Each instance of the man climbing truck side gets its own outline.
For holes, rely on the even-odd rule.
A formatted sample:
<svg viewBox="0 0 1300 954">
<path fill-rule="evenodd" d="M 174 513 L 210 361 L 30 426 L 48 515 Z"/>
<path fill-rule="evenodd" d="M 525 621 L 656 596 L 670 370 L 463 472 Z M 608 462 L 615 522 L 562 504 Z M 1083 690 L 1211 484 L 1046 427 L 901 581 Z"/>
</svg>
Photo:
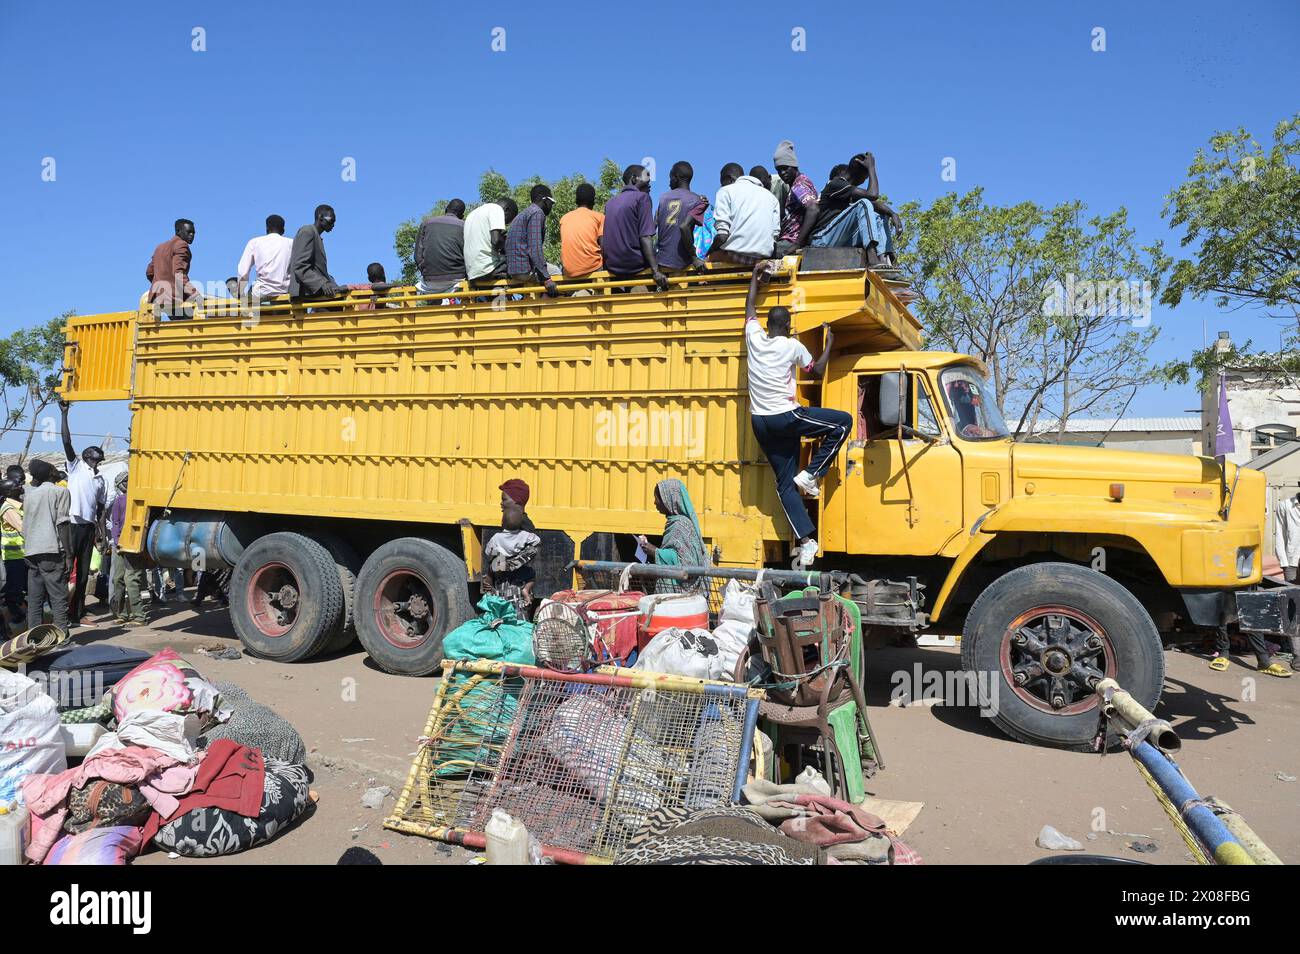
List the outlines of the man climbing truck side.
<svg viewBox="0 0 1300 954">
<path fill-rule="evenodd" d="M 743 327 L 748 270 L 712 268 L 669 278 L 667 292 L 624 292 L 645 280 L 601 274 L 558 281 L 560 298 L 523 285 L 509 302 L 453 297 L 446 306 L 410 287 L 331 300 L 266 304 L 253 324 L 222 299 L 207 299 L 189 323 L 156 322 L 150 308 L 68 320 L 63 393 L 70 400 L 131 399 L 131 480 L 121 547 L 166 564 L 233 570 L 230 613 L 250 651 L 282 660 L 301 660 L 356 639 L 388 671 L 427 675 L 439 666 L 442 636 L 471 613 L 468 582 L 482 573 L 481 534 L 499 526 L 501 481 L 518 476 L 534 488 L 529 511 L 547 554 L 578 558 L 590 536 L 614 541 L 628 560 L 634 535 L 661 532 L 651 490 L 662 478 L 679 477 L 695 502 L 703 541 L 722 567 L 788 566 L 792 532 L 750 423 Z M 844 411 L 852 425 L 814 497 L 802 500 L 821 547 L 818 568 L 853 573 L 852 596 L 866 607 L 884 593 L 891 611 L 873 616 L 871 639 L 936 623 L 962 632 L 962 664 L 999 686 L 994 721 L 1017 739 L 1064 747 L 1086 746 L 1096 729 L 1095 681 L 1113 676 L 1149 709 L 1162 691 L 1164 634 L 1227 625 L 1273 633 L 1300 625 L 1296 588 L 1260 589 L 1264 475 L 1204 458 L 1012 442 L 976 359 L 921 349 L 920 326 L 877 274 L 843 264 L 843 249 L 786 258 L 767 286 L 763 305 L 789 308 L 795 338 L 816 353 L 828 325 L 834 344 L 822 378 L 799 374 L 794 385 L 800 406 Z"/>
</svg>

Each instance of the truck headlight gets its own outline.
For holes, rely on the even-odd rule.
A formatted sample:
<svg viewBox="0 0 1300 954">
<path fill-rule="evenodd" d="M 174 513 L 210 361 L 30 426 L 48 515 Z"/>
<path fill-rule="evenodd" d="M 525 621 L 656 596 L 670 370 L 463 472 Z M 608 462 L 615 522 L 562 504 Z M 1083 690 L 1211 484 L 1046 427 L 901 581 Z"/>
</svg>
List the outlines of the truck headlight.
<svg viewBox="0 0 1300 954">
<path fill-rule="evenodd" d="M 1236 566 L 1237 576 L 1240 578 L 1247 578 L 1252 574 L 1254 558 L 1256 547 L 1252 546 L 1237 547 Z"/>
</svg>

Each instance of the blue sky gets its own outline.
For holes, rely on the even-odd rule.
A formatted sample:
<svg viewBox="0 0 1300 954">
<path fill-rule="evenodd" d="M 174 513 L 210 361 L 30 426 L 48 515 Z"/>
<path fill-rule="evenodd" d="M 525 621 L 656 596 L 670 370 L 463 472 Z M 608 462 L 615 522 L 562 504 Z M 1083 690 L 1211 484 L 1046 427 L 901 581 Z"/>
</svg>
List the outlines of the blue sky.
<svg viewBox="0 0 1300 954">
<path fill-rule="evenodd" d="M 378 259 L 394 274 L 393 229 L 445 196 L 473 197 L 479 173 L 490 165 L 513 179 L 594 171 L 606 155 L 622 165 L 651 155 L 661 169 L 687 157 L 708 189 L 725 161 L 770 164 L 774 144 L 790 137 L 814 179 L 855 150 L 875 152 L 884 189 L 897 204 L 983 185 L 991 202 L 1084 200 L 1096 213 L 1126 206 L 1142 240 L 1176 240 L 1159 217 L 1164 195 L 1181 180 L 1195 151 L 1214 131 L 1243 125 L 1265 142 L 1275 124 L 1299 108 L 1300 3 L 1264 0 L 1248 4 L 1092 2 L 919 2 L 893 5 L 660 2 L 629 7 L 611 4 L 260 2 L 104 4 L 0 2 L 0 277 L 5 291 L 0 333 L 73 309 L 83 314 L 131 308 L 145 287 L 143 271 L 151 251 L 181 215 L 197 222 L 193 278 L 223 281 L 268 213 L 279 212 L 294 231 L 320 201 L 335 205 L 340 223 L 327 240 L 332 270 L 340 281 L 363 281 L 365 264 Z M 1258 315 L 1192 302 L 1154 315 L 1163 332 L 1155 358 L 1184 356 L 1221 328 L 1275 346 L 1279 325 Z M 1198 406 L 1191 389 L 1155 389 L 1134 401 L 1129 415 L 1174 414 Z M 74 431 L 124 433 L 127 410 L 116 404 L 75 408 Z M 944 157 L 957 159 L 955 184 L 940 179 Z M 1106 52 L 1091 50 L 1094 26 L 1106 30 Z M 205 30 L 206 52 L 191 50 L 194 28 Z M 356 182 L 342 181 L 342 162 L 355 159 Z M 806 51 L 791 50 L 794 28 L 805 30 Z M 56 161 L 54 182 L 41 181 L 44 158 Z M 505 52 L 491 49 L 496 27 L 505 29 Z"/>
</svg>

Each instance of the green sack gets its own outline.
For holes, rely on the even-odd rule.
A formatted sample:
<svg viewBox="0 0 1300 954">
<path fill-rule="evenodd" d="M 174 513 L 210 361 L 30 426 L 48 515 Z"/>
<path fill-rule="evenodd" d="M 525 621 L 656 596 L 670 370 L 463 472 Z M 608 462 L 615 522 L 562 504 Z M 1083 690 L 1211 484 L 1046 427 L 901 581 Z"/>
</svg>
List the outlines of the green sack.
<svg viewBox="0 0 1300 954">
<path fill-rule="evenodd" d="M 443 639 L 444 658 L 455 660 L 487 660 L 529 665 L 535 664 L 532 644 L 533 636 L 533 624 L 518 620 L 514 603 L 494 594 L 485 594 L 477 606 L 480 615 L 456 628 Z"/>
<path fill-rule="evenodd" d="M 493 594 L 485 594 L 477 606 L 480 616 L 463 624 L 443 638 L 444 658 L 456 660 L 487 660 L 526 665 L 535 664 L 532 645 L 533 627 L 531 623 L 518 621 L 515 603 Z M 508 685 L 499 680 L 481 682 L 468 692 L 461 701 L 462 708 L 477 717 L 462 729 L 460 744 L 445 745 L 441 753 L 445 759 L 475 762 L 487 758 L 488 748 L 503 745 L 517 706 L 519 680 L 509 680 Z M 470 676 L 467 672 L 452 675 L 448 694 L 455 693 Z M 442 776 L 463 774 L 463 766 L 439 768 L 435 773 Z"/>
</svg>

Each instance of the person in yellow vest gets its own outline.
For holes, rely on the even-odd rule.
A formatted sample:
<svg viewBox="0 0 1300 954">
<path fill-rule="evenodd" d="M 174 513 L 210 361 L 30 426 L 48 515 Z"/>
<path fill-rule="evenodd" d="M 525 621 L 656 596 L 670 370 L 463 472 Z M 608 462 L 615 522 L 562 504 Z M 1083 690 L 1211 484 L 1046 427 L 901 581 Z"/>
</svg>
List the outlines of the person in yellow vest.
<svg viewBox="0 0 1300 954">
<path fill-rule="evenodd" d="M 24 559 L 24 549 L 22 511 L 23 484 L 10 477 L 0 480 L 0 551 L 4 564 L 4 585 L 0 604 L 3 608 L 6 623 L 10 628 L 16 623 L 21 629 L 26 617 L 27 568 Z"/>
</svg>

